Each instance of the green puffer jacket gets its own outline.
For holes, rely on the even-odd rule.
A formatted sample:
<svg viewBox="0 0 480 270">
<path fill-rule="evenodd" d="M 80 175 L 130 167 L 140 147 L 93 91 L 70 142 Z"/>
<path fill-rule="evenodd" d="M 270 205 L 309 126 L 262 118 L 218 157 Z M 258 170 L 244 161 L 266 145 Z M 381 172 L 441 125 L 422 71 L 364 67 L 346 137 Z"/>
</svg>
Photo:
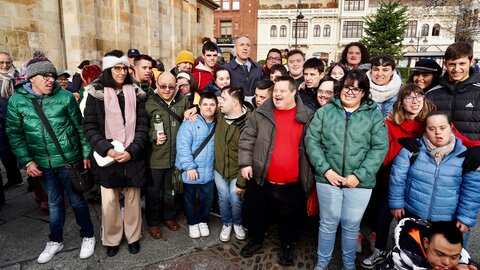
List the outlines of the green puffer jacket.
<svg viewBox="0 0 480 270">
<path fill-rule="evenodd" d="M 251 112 L 244 106 L 243 111 L 245 112 L 240 117 L 233 119 L 228 119 L 232 121 L 229 125 L 224 114 L 217 109 L 216 118 L 216 129 L 214 139 L 215 159 L 214 168 L 226 181 L 230 181 L 236 178 L 237 179 L 236 186 L 239 188 L 246 188 L 246 181 L 241 174 L 239 167 L 238 158 L 239 142 L 240 136 L 246 126 L 246 122 Z"/>
<path fill-rule="evenodd" d="M 65 163 L 32 104 L 32 100 L 36 99 L 43 109 L 46 116 L 50 124 L 69 163 L 73 163 L 90 157 L 90 147 L 84 135 L 82 127 L 82 117 L 77 103 L 71 92 L 62 89 L 58 83 L 55 84 L 51 94 L 42 96 L 34 95 L 31 89 L 31 82 L 21 84 L 13 96 L 9 99 L 7 115 L 7 132 L 11 146 L 21 165 L 25 165 L 29 162 L 33 160 L 40 166 L 46 168 L 55 168 L 64 166 Z"/>
<path fill-rule="evenodd" d="M 176 137 L 181 124 L 156 101 L 153 96 L 154 95 L 159 96 L 151 90 L 147 99 L 145 106 L 147 112 L 149 123 L 149 132 L 150 142 L 147 147 L 148 153 L 149 168 L 154 169 L 168 169 L 173 167 L 175 163 L 176 153 Z M 178 92 L 177 93 L 171 103 L 168 107 L 173 109 L 182 120 L 185 110 L 189 109 L 190 103 L 187 98 Z M 154 128 L 154 120 L 156 114 L 160 115 L 163 122 L 164 129 L 167 139 L 165 143 L 161 145 L 156 145 L 156 132 Z"/>
<path fill-rule="evenodd" d="M 315 170 L 315 180 L 320 183 L 329 183 L 324 175 L 327 170 L 332 169 L 341 176 L 345 177 L 353 173 L 360 181 L 357 188 L 365 188 L 372 189 L 375 185 L 375 176 L 388 150 L 388 142 L 387 129 L 382 115 L 378 109 L 376 103 L 365 102 L 355 111 L 348 118 L 339 99 L 334 99 L 331 103 L 317 110 L 311 123 L 307 131 L 306 139 L 307 153 L 312 164 Z"/>
</svg>

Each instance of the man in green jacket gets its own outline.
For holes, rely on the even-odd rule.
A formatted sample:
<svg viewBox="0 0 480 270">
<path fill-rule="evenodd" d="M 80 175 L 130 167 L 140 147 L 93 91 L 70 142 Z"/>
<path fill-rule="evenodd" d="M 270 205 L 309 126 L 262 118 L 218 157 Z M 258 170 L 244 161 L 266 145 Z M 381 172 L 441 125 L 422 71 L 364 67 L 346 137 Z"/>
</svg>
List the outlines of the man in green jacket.
<svg viewBox="0 0 480 270">
<path fill-rule="evenodd" d="M 73 189 L 66 163 L 72 164 L 83 161 L 84 168 L 90 168 L 90 147 L 84 136 L 81 124 L 81 114 L 74 96 L 68 91 L 61 89 L 60 85 L 55 82 L 56 70 L 53 64 L 46 58 L 31 59 L 27 65 L 26 80 L 17 90 L 9 100 L 7 115 L 7 133 L 11 146 L 21 165 L 25 166 L 29 177 L 41 177 L 41 183 L 48 196 L 50 219 L 50 240 L 38 258 L 38 263 L 45 263 L 51 260 L 55 254 L 63 248 L 63 228 L 65 221 L 64 193 L 65 192 L 74 211 L 77 224 L 81 227 L 80 235 L 83 239 L 80 254 L 80 259 L 85 259 L 93 255 L 95 244 L 94 230 L 91 220 L 88 206 L 82 194 Z M 37 102 L 41 107 L 58 140 L 66 161 L 59 152 L 32 103 Z"/>
</svg>

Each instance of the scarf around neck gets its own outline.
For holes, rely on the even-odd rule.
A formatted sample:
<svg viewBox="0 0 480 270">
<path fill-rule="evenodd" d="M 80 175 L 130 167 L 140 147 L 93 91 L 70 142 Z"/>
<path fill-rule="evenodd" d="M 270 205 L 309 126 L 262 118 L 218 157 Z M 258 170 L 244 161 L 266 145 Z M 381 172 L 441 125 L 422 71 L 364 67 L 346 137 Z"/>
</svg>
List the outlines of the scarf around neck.
<svg viewBox="0 0 480 270">
<path fill-rule="evenodd" d="M 371 76 L 371 72 L 370 70 L 367 74 L 367 75 L 370 81 L 370 91 L 372 96 L 372 100 L 376 102 L 383 102 L 388 100 L 397 95 L 398 92 L 401 86 L 401 78 L 395 71 L 391 79 L 388 84 L 380 86 L 381 85 L 377 85 L 372 81 Z"/>
<path fill-rule="evenodd" d="M 123 118 L 117 94 L 118 90 L 108 87 L 104 87 L 105 124 L 105 131 L 106 139 L 112 139 L 120 142 L 127 148 L 133 140 L 135 135 L 136 121 L 136 95 L 134 87 L 128 84 L 122 87 L 121 91 L 123 92 L 125 100 L 125 121 Z"/>
<path fill-rule="evenodd" d="M 14 86 L 15 78 L 14 76 L 15 70 L 13 66 L 6 72 L 2 71 L 0 71 L 0 80 L 2 80 L 2 82 L 0 94 L 1 98 L 8 99 L 13 95 L 14 91 Z"/>
<path fill-rule="evenodd" d="M 455 146 L 455 137 L 454 133 L 451 133 L 450 139 L 446 145 L 444 146 L 438 147 L 434 145 L 430 142 L 425 133 L 423 136 L 423 139 L 426 145 L 427 149 L 430 154 L 434 159 L 437 165 L 441 164 L 440 163 L 444 158 L 445 157 L 452 152 Z"/>
</svg>

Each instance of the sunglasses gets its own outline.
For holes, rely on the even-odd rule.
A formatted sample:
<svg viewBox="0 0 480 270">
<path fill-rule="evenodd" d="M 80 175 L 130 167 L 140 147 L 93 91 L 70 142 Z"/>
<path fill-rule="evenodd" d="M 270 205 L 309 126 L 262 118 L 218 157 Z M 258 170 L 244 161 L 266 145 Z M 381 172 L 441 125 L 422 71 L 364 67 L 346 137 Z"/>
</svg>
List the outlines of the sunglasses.
<svg viewBox="0 0 480 270">
<path fill-rule="evenodd" d="M 167 86 L 166 84 L 157 84 L 157 85 L 160 89 L 165 90 L 167 87 L 170 90 L 175 90 L 176 86 L 177 85 L 171 84 Z"/>
</svg>

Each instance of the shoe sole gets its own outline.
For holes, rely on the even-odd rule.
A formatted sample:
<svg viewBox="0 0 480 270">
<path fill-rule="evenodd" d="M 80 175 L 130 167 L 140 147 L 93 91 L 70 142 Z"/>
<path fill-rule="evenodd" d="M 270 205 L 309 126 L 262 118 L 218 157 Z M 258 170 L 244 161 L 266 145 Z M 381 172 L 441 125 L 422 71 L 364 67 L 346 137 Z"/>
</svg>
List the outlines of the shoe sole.
<svg viewBox="0 0 480 270">
<path fill-rule="evenodd" d="M 374 268 L 381 264 L 386 260 L 384 259 L 382 260 L 380 260 L 376 262 L 372 265 L 365 265 L 362 261 L 361 265 L 363 268 L 368 269 L 376 269 Z"/>
<path fill-rule="evenodd" d="M 63 243 L 60 248 L 59 247 L 59 251 L 58 249 L 49 260 L 40 262 L 37 258 L 37 263 L 42 264 L 46 263 L 52 260 L 54 256 L 62 250 L 64 246 L 63 247 Z"/>
<path fill-rule="evenodd" d="M 225 243 L 230 241 L 230 238 L 226 239 L 222 239 L 220 236 L 219 240 L 220 238 L 220 241 Z"/>
<path fill-rule="evenodd" d="M 236 239 L 241 240 L 245 240 L 246 239 L 246 235 L 242 237 L 240 237 L 237 235 L 235 235 Z"/>
</svg>

